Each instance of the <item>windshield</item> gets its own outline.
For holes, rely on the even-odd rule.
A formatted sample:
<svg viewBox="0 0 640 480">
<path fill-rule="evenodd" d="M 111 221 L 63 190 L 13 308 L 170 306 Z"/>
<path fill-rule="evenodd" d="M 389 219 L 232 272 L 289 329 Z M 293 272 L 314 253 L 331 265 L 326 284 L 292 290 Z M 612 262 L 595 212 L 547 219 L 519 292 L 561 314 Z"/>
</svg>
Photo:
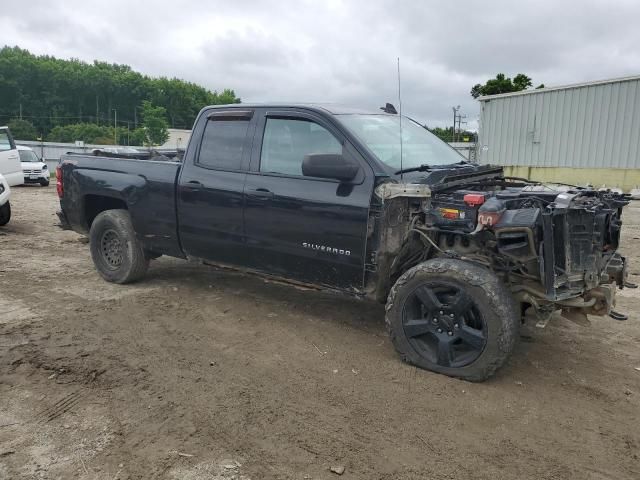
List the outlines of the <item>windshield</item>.
<svg viewBox="0 0 640 480">
<path fill-rule="evenodd" d="M 396 170 L 417 167 L 423 164 L 437 166 L 458 163 L 466 159 L 465 158 L 425 128 L 407 117 L 403 117 L 402 126 L 402 168 L 400 160 L 400 139 L 399 116 L 395 116 L 379 114 L 344 114 L 339 116 L 340 121 L 370 149 L 377 157 L 381 161 Z"/>
<path fill-rule="evenodd" d="M 38 162 L 40 161 L 34 152 L 30 150 L 19 150 L 20 161 L 23 162 Z"/>
</svg>

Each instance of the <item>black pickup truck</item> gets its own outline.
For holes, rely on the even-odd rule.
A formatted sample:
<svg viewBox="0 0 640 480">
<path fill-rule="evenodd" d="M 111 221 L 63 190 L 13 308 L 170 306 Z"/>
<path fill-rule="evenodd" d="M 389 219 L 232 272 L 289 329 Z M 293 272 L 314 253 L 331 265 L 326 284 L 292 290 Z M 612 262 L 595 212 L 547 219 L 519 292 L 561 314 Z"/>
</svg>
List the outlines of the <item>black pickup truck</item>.
<svg viewBox="0 0 640 480">
<path fill-rule="evenodd" d="M 560 188 L 505 176 L 501 168 L 470 163 L 416 122 L 391 113 L 306 105 L 244 105 L 205 107 L 198 116 L 184 158 L 130 158 L 66 154 L 57 169 L 61 226 L 89 234 L 92 258 L 99 273 L 108 281 L 125 284 L 143 278 L 150 260 L 164 255 L 235 267 L 386 303 L 386 321 L 391 338 L 402 359 L 419 367 L 474 381 L 485 380 L 504 363 L 516 344 L 526 309 L 539 325 L 545 325 L 554 310 L 576 320 L 591 314 L 625 318 L 613 311 L 615 289 L 625 285 L 625 260 L 618 252 L 622 208 L 628 201 L 620 194 L 570 186 Z"/>
</svg>

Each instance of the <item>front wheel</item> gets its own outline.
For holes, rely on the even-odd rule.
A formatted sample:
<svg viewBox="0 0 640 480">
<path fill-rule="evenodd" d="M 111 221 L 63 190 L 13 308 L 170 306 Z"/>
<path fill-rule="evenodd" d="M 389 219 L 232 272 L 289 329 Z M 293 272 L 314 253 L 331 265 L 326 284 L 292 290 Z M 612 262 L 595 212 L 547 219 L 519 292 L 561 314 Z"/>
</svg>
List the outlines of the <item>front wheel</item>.
<svg viewBox="0 0 640 480">
<path fill-rule="evenodd" d="M 107 281 L 121 284 L 130 283 L 140 279 L 145 275 L 149 262 L 142 246 L 136 237 L 128 210 L 106 210 L 95 217 L 90 229 L 90 245 L 91 255 L 95 266 L 101 276 Z"/>
<path fill-rule="evenodd" d="M 43 179 L 39 182 L 41 186 L 45 187 L 49 186 L 50 182 L 48 179 Z"/>
<path fill-rule="evenodd" d="M 0 207 L 0 226 L 4 226 L 5 225 L 10 221 L 11 215 L 11 208 L 10 203 L 8 200 L 6 203 L 1 206 Z"/>
<path fill-rule="evenodd" d="M 520 321 L 516 305 L 510 293 L 493 273 L 477 265 L 454 259 L 434 259 L 413 267 L 402 275 L 391 289 L 386 306 L 386 322 L 392 342 L 404 361 L 425 369 L 471 381 L 482 381 L 490 377 L 504 363 L 511 353 L 518 337 Z"/>
</svg>

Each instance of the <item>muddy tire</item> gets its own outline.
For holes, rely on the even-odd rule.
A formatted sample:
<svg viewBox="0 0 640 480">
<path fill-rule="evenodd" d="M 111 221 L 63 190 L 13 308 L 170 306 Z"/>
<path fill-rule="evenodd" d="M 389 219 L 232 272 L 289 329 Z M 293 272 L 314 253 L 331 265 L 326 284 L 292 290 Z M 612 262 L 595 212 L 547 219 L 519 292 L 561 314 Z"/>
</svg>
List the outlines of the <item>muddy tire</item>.
<svg viewBox="0 0 640 480">
<path fill-rule="evenodd" d="M 470 381 L 482 381 L 493 375 L 505 362 L 513 350 L 519 335 L 520 318 L 516 304 L 508 290 L 493 273 L 477 265 L 454 259 L 434 259 L 413 267 L 402 275 L 391 289 L 386 306 L 386 323 L 391 340 L 403 360 L 421 368 Z"/>
<path fill-rule="evenodd" d="M 101 276 L 107 281 L 122 284 L 130 283 L 140 279 L 144 276 L 148 268 L 149 261 L 146 257 L 142 246 L 136 237 L 128 210 L 107 210 L 97 215 L 91 226 L 90 233 L 90 245 L 91 255 L 95 266 Z"/>
<path fill-rule="evenodd" d="M 11 215 L 11 208 L 10 203 L 8 200 L 4 205 L 0 206 L 0 226 L 4 226 L 5 225 L 10 221 Z"/>
</svg>

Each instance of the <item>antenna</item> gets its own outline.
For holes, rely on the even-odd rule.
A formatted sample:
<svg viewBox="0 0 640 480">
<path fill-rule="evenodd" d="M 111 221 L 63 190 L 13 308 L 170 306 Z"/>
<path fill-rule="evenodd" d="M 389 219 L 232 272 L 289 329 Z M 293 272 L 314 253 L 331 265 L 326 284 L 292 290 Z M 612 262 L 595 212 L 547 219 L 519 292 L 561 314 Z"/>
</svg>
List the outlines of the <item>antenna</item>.
<svg viewBox="0 0 640 480">
<path fill-rule="evenodd" d="M 400 145 L 400 171 L 401 183 L 403 180 L 403 149 L 402 126 L 402 112 L 401 89 L 400 66 L 400 59 L 398 56 L 397 61 L 397 67 L 398 89 L 399 116 L 399 123 Z"/>
</svg>

